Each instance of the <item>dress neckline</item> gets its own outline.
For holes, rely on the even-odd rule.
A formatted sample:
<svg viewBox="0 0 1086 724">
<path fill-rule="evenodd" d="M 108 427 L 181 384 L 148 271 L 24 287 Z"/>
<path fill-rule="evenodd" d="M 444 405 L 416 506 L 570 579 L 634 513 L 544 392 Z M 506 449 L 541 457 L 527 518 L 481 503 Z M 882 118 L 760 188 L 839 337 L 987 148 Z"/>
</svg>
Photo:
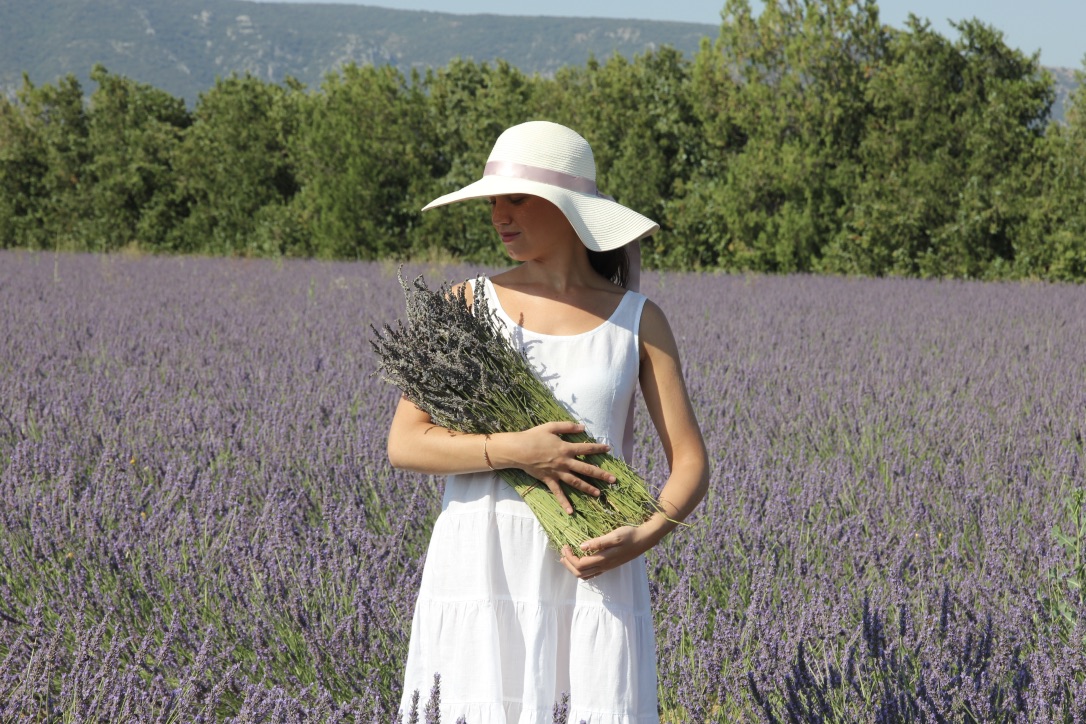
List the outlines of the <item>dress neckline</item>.
<svg viewBox="0 0 1086 724">
<path fill-rule="evenodd" d="M 539 332 L 523 326 L 513 319 L 504 309 L 493 284 L 488 276 L 484 276 L 483 279 L 491 309 L 495 311 L 505 322 L 521 333 L 540 338 L 563 339 L 573 339 L 595 334 L 613 323 L 630 297 L 630 290 L 626 290 L 618 304 L 610 315 L 598 325 L 585 331 L 574 334 L 560 335 Z"/>
</svg>

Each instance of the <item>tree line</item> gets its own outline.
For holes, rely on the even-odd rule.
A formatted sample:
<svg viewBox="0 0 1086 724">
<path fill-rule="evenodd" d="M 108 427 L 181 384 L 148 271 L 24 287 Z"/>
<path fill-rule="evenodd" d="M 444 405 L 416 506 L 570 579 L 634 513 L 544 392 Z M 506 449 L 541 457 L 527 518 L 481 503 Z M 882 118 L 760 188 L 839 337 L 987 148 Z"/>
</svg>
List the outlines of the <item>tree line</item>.
<svg viewBox="0 0 1086 724">
<path fill-rule="evenodd" d="M 193 107 L 162 91 L 95 66 L 89 99 L 74 76 L 37 87 L 26 80 L 15 98 L 0 100 L 0 247 L 84 251 L 135 249 L 149 252 L 366 259 L 441 257 L 492 263 L 503 261 L 482 202 L 420 213 L 427 201 L 477 179 L 496 136 L 509 125 L 540 117 L 578 129 L 594 146 L 601 189 L 660 222 L 662 230 L 643 245 L 646 264 L 655 268 L 973 278 L 1086 279 L 1086 88 L 1081 81 L 1062 124 L 1049 122 L 1055 86 L 1037 58 L 1007 46 L 1000 31 L 973 19 L 954 25 L 958 38 L 946 38 L 914 16 L 899 30 L 882 25 L 873 0 L 769 0 L 756 15 L 747 0 L 726 0 L 719 34 L 689 59 L 670 48 L 561 68 L 553 77 L 529 76 L 504 62 L 489 64 L 457 59 L 442 68 L 405 75 L 391 66 L 345 66 L 315 89 L 232 74 L 201 94 Z"/>
</svg>

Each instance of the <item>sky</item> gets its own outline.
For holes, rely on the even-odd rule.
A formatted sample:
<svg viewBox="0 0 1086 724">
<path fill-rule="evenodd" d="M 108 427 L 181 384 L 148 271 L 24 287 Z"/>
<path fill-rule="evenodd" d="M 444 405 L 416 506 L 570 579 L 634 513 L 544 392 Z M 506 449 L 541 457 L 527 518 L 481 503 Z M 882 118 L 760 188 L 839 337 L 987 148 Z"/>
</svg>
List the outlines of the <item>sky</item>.
<svg viewBox="0 0 1086 724">
<path fill-rule="evenodd" d="M 883 22 L 900 28 L 910 13 L 929 20 L 936 31 L 951 39 L 958 38 L 948 21 L 976 18 L 1002 31 L 1007 44 L 1029 54 L 1040 50 L 1041 65 L 1082 69 L 1086 51 L 1086 0 L 879 0 L 878 5 Z M 293 2 L 334 2 L 369 5 L 408 10 L 423 10 L 461 14 L 545 15 L 567 17 L 585 16 L 693 22 L 718 25 L 725 0 L 552 0 L 540 5 L 517 4 L 506 0 L 278 0 Z M 756 9 L 763 5 L 759 0 L 752 0 L 751 6 Z"/>
</svg>

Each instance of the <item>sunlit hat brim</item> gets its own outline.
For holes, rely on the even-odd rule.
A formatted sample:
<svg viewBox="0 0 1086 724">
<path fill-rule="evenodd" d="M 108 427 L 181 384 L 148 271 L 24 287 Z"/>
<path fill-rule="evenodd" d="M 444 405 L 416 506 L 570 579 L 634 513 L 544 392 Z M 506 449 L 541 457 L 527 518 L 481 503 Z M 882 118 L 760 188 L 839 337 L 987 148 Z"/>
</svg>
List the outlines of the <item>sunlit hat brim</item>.
<svg viewBox="0 0 1086 724">
<path fill-rule="evenodd" d="M 488 175 L 456 191 L 442 196 L 424 206 L 425 210 L 465 200 L 520 194 L 539 196 L 553 203 L 561 209 L 586 247 L 595 251 L 608 251 L 655 233 L 660 227 L 657 223 L 635 211 L 603 196 L 575 191 L 529 179 L 495 175 Z"/>
<path fill-rule="evenodd" d="M 507 129 L 499 136 L 489 156 L 481 179 L 431 202 L 424 210 L 468 199 L 517 194 L 538 196 L 546 199 L 560 208 L 585 246 L 596 251 L 611 250 L 651 234 L 659 229 L 658 224 L 601 193 L 597 187 L 594 155 L 587 141 L 570 128 L 552 122 L 539 120 L 522 123 Z"/>
</svg>

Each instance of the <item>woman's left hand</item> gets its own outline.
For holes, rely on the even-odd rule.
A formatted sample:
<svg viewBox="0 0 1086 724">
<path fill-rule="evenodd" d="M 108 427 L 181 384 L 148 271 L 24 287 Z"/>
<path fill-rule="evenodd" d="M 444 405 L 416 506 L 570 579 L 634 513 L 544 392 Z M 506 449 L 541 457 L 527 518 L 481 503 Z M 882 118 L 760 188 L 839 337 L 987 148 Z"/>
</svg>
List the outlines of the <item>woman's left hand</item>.
<svg viewBox="0 0 1086 724">
<path fill-rule="evenodd" d="M 658 541 L 658 537 L 651 534 L 646 526 L 625 526 L 616 529 L 602 536 L 586 541 L 579 547 L 588 553 L 579 558 L 569 546 L 565 546 L 562 551 L 562 563 L 574 576 L 586 580 L 592 579 L 604 572 L 617 567 L 637 557 L 653 547 Z"/>
</svg>

